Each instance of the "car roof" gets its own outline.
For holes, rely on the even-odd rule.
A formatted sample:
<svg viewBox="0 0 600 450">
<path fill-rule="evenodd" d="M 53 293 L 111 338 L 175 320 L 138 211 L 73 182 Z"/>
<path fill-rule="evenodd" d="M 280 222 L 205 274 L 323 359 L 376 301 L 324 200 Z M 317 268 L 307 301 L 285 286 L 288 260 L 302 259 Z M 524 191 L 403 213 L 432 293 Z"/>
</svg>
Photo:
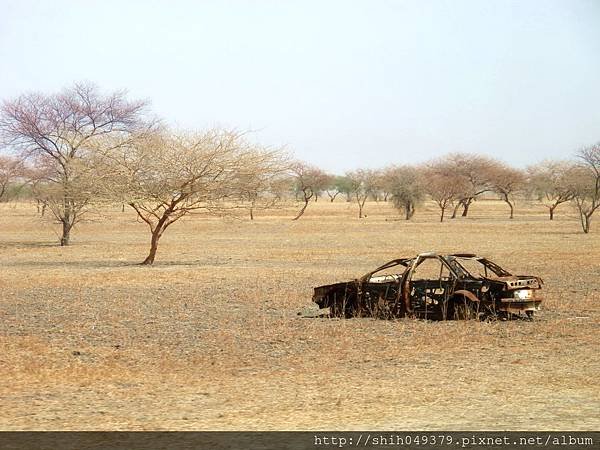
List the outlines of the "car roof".
<svg viewBox="0 0 600 450">
<path fill-rule="evenodd" d="M 470 258 L 478 258 L 480 257 L 475 254 L 469 253 L 454 253 L 446 255 L 431 251 L 432 252 L 426 252 L 420 253 L 416 256 L 425 257 L 430 257 L 434 256 L 449 257 Z"/>
</svg>

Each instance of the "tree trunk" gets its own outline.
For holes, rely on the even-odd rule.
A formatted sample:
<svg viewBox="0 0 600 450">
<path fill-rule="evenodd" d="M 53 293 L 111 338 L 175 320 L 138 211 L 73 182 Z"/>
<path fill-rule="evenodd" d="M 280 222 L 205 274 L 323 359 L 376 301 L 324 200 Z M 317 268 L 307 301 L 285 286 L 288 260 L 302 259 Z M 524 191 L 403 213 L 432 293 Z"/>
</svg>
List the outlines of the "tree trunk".
<svg viewBox="0 0 600 450">
<path fill-rule="evenodd" d="M 452 214 L 451 219 L 455 219 L 456 218 L 459 207 L 462 205 L 462 201 L 459 201 L 453 209 L 453 213 Z"/>
<path fill-rule="evenodd" d="M 70 233 L 72 226 L 68 221 L 67 219 L 63 219 L 62 222 L 62 234 L 60 242 L 61 247 L 62 246 L 68 246 L 70 242 Z"/>
<path fill-rule="evenodd" d="M 159 226 L 157 226 L 152 233 L 150 251 L 148 255 L 145 260 L 140 264 L 145 265 L 152 265 L 154 262 L 157 250 L 159 240 L 162 234 L 162 232 Z"/>
<path fill-rule="evenodd" d="M 405 205 L 405 220 L 410 220 L 414 214 L 414 206 L 411 202 L 407 202 Z"/>
<path fill-rule="evenodd" d="M 464 202 L 463 203 L 463 208 L 462 217 L 467 217 L 469 209 L 469 207 L 472 201 L 472 199 L 469 199 Z"/>
<path fill-rule="evenodd" d="M 298 220 L 304 213 L 309 203 L 311 197 L 305 197 L 304 202 L 305 202 L 303 206 L 297 215 L 297 216 L 292 219 L 293 221 Z"/>
<path fill-rule="evenodd" d="M 554 211 L 557 205 L 552 205 L 554 206 L 549 207 L 549 219 L 552 220 L 553 220 L 554 215 Z"/>
<path fill-rule="evenodd" d="M 254 209 L 256 204 L 257 198 L 252 198 L 250 201 L 250 206 L 249 210 L 250 220 L 254 220 Z"/>
<path fill-rule="evenodd" d="M 444 216 L 446 207 L 442 207 L 441 209 L 440 222 L 443 222 L 444 220 Z"/>
<path fill-rule="evenodd" d="M 361 202 L 361 201 L 358 195 L 357 196 L 357 201 L 359 208 L 359 219 L 363 218 L 363 213 L 364 201 Z M 365 200 L 366 202 L 366 197 Z"/>
<path fill-rule="evenodd" d="M 582 228 L 585 234 L 589 233 L 590 229 L 591 216 L 591 212 L 589 215 L 584 213 L 581 213 L 581 220 Z"/>
<path fill-rule="evenodd" d="M 514 207 L 507 194 L 503 194 L 502 196 L 505 203 L 507 203 L 510 209 L 510 217 L 508 218 L 513 219 L 514 217 Z"/>
<path fill-rule="evenodd" d="M 68 246 L 70 239 L 70 232 L 73 225 L 72 222 L 72 210 L 70 201 L 66 196 L 63 200 L 64 211 L 61 218 L 62 228 L 62 234 L 60 242 L 60 246 Z"/>
</svg>

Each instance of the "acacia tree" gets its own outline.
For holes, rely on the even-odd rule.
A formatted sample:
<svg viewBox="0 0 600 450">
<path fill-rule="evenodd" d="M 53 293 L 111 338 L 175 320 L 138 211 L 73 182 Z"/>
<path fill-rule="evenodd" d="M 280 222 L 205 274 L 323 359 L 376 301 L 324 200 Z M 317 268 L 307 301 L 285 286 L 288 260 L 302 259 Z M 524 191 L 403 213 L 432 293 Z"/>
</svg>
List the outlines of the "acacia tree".
<svg viewBox="0 0 600 450">
<path fill-rule="evenodd" d="M 493 191 L 499 194 L 504 202 L 507 203 L 510 209 L 510 219 L 514 219 L 514 195 L 524 189 L 526 182 L 525 174 L 521 170 L 510 167 L 504 164 L 499 163 L 491 171 L 490 180 L 490 184 Z"/>
<path fill-rule="evenodd" d="M 149 254 L 141 264 L 150 265 L 154 263 L 160 238 L 171 225 L 192 212 L 203 211 L 213 215 L 224 215 L 239 207 L 247 192 L 247 184 L 261 185 L 277 166 L 280 155 L 276 150 L 268 151 L 247 142 L 241 133 L 227 130 L 210 130 L 202 133 L 176 134 L 164 130 L 144 135 L 130 143 L 127 147 L 121 147 L 105 158 L 106 172 L 113 174 L 107 181 L 105 189 L 109 198 L 129 205 L 136 213 L 139 219 L 147 225 L 151 234 Z"/>
<path fill-rule="evenodd" d="M 9 188 L 15 181 L 24 176 L 24 169 L 22 161 L 20 159 L 8 156 L 4 156 L 0 155 L 0 201 L 3 201 L 7 197 Z"/>
<path fill-rule="evenodd" d="M 91 172 L 86 160 L 97 150 L 97 139 L 110 136 L 112 144 L 118 146 L 127 141 L 130 134 L 141 126 L 141 116 L 146 104 L 141 101 L 131 102 L 126 100 L 125 92 L 120 91 L 109 95 L 102 95 L 95 86 L 88 84 L 76 84 L 60 93 L 48 95 L 35 93 L 23 95 L 13 100 L 4 102 L 0 110 L 0 132 L 7 145 L 19 150 L 23 158 L 28 159 L 36 166 L 42 166 L 48 175 L 40 186 L 44 187 L 48 206 L 62 227 L 60 243 L 63 247 L 69 244 L 71 231 L 88 209 L 95 194 L 87 176 Z"/>
<path fill-rule="evenodd" d="M 388 168 L 383 172 L 382 181 L 382 189 L 392 195 L 392 201 L 394 205 L 399 211 L 404 212 L 406 220 L 412 219 L 417 205 L 422 202 L 425 196 L 425 189 L 423 179 L 421 173 L 417 168 L 409 166 L 393 166 Z"/>
<path fill-rule="evenodd" d="M 349 202 L 351 184 L 347 177 L 343 176 L 332 176 L 330 179 L 329 184 L 325 190 L 325 191 L 330 199 L 330 202 L 334 202 L 334 201 L 339 194 L 345 194 Z"/>
<path fill-rule="evenodd" d="M 386 177 L 385 170 L 378 169 L 370 171 L 369 179 L 370 189 L 370 195 L 373 200 L 377 202 L 381 199 L 387 201 L 387 197 L 390 193 L 386 191 Z"/>
<path fill-rule="evenodd" d="M 457 177 L 455 173 L 449 168 L 446 160 L 441 159 L 436 161 L 432 161 L 427 164 L 423 170 L 423 178 L 425 181 L 425 191 L 438 206 L 440 209 L 440 222 L 444 221 L 446 209 L 453 206 L 462 198 L 463 193 L 467 190 L 466 181 L 463 177 Z"/>
<path fill-rule="evenodd" d="M 375 179 L 377 175 L 376 171 L 367 169 L 358 169 L 358 170 L 347 172 L 346 176 L 350 182 L 350 190 L 358 205 L 359 209 L 358 217 L 361 218 L 365 217 L 363 213 L 365 202 L 372 193 L 376 184 Z"/>
<path fill-rule="evenodd" d="M 56 171 L 53 162 L 47 158 L 43 157 L 37 159 L 36 166 L 28 171 L 30 184 L 33 196 L 37 202 L 39 211 L 41 205 L 41 213 L 43 217 L 47 208 L 55 219 L 59 219 L 62 226 L 62 234 L 60 242 L 62 246 L 69 245 L 71 230 L 86 217 L 91 208 L 93 201 L 97 201 L 101 194 L 99 182 L 103 174 L 97 172 L 88 158 L 76 159 L 69 162 L 68 171 L 68 182 L 64 182 Z"/>
<path fill-rule="evenodd" d="M 318 192 L 325 190 L 329 184 L 331 179 L 330 176 L 320 169 L 303 162 L 296 162 L 291 164 L 290 171 L 294 181 L 294 188 L 297 195 L 300 194 L 304 203 L 300 210 L 292 220 L 298 220 L 304 213 L 311 199 L 315 198 Z"/>
<path fill-rule="evenodd" d="M 565 161 L 556 161 L 546 160 L 539 164 L 527 168 L 529 188 L 537 198 L 549 211 L 549 219 L 553 220 L 555 211 L 558 206 L 573 199 L 574 193 L 572 180 L 570 174 L 573 168 L 573 163 Z"/>
<path fill-rule="evenodd" d="M 287 159 L 284 155 L 276 152 L 262 152 L 264 159 L 257 158 L 254 162 L 254 169 L 240 174 L 239 184 L 241 189 L 241 199 L 248 204 L 247 208 L 249 213 L 250 220 L 254 220 L 254 212 L 257 210 L 264 210 L 276 207 L 282 199 L 284 190 L 289 187 L 287 173 L 288 166 Z"/>
<path fill-rule="evenodd" d="M 600 143 L 587 147 L 580 150 L 576 155 L 580 163 L 571 171 L 571 176 L 574 194 L 573 201 L 580 216 L 580 220 L 584 233 L 589 233 L 592 217 L 595 211 L 600 208 Z"/>
<path fill-rule="evenodd" d="M 329 197 L 329 194 L 327 191 L 328 186 L 330 186 L 334 177 L 334 175 L 332 175 L 323 171 L 323 175 L 322 178 L 316 187 L 317 189 L 314 194 L 314 200 L 316 203 L 321 196 L 325 191 Z"/>
<path fill-rule="evenodd" d="M 471 154 L 455 153 L 450 154 L 443 158 L 446 177 L 456 177 L 458 180 L 454 184 L 464 186 L 464 190 L 460 195 L 460 197 L 453 211 L 452 218 L 456 217 L 459 208 L 463 207 L 462 216 L 467 217 L 470 206 L 475 199 L 482 194 L 492 190 L 491 180 L 494 169 L 498 167 L 498 162 L 486 156 Z"/>
</svg>

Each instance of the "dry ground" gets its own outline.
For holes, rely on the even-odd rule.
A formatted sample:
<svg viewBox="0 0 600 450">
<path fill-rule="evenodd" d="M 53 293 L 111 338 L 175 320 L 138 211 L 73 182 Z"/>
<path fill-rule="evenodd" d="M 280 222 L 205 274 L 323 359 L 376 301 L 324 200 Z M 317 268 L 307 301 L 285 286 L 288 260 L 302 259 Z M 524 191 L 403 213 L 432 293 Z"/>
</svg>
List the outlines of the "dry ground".
<svg viewBox="0 0 600 450">
<path fill-rule="evenodd" d="M 32 205 L 0 205 L 0 370 L 0 429 L 70 430 L 243 429 L 600 429 L 599 349 L 600 313 L 600 216 L 590 235 L 583 235 L 569 208 L 564 206 L 553 223 L 547 220 L 543 209 L 521 202 L 514 220 L 506 220 L 506 208 L 499 202 L 481 201 L 472 206 L 472 217 L 439 224 L 432 204 L 407 223 L 386 204 L 367 203 L 367 219 L 357 220 L 355 204 L 322 202 L 312 204 L 301 221 L 291 222 L 292 211 L 261 213 L 255 221 L 193 217 L 173 226 L 162 239 L 155 268 L 137 266 L 147 251 L 149 235 L 129 212 L 111 211 L 105 218 L 79 226 L 69 249 L 56 246 L 54 230 L 40 221 Z M 297 311 L 310 304 L 312 286 L 357 277 L 385 260 L 429 250 L 477 252 L 519 273 L 540 275 L 545 281 L 546 308 L 534 322 L 449 322 L 310 319 L 297 317 Z"/>
</svg>

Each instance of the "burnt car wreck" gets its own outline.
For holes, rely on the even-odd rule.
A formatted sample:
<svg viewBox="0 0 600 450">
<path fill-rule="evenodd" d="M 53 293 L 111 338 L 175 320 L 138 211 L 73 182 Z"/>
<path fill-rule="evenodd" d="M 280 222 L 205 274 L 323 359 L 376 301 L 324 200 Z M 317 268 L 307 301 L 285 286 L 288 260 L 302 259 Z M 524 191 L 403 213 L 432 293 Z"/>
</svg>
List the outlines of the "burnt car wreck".
<svg viewBox="0 0 600 450">
<path fill-rule="evenodd" d="M 423 253 L 411 258 L 395 259 L 355 280 L 317 287 L 314 290 L 313 300 L 324 312 L 327 307 L 329 316 L 338 317 L 366 317 L 389 318 L 411 317 L 437 320 L 460 319 L 507 318 L 520 316 L 532 319 L 535 311 L 539 311 L 542 300 L 539 293 L 543 283 L 539 277 L 533 276 L 513 275 L 488 259 L 471 254 L 458 254 L 442 255 L 435 253 Z"/>
</svg>

